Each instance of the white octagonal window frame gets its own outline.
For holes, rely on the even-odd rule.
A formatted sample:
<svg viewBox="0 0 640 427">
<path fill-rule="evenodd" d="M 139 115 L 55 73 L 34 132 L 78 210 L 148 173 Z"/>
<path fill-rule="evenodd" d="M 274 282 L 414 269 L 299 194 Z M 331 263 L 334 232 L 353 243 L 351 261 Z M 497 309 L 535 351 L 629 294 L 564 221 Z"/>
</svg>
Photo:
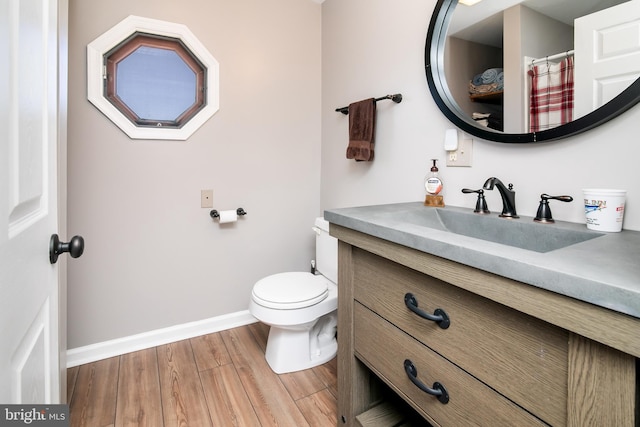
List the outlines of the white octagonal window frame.
<svg viewBox="0 0 640 427">
<path fill-rule="evenodd" d="M 211 117 L 219 110 L 219 64 L 216 60 L 185 25 L 135 16 L 129 16 L 93 41 L 87 47 L 87 68 L 88 100 L 95 106 L 132 139 L 186 140 Z M 186 47 L 202 64 L 206 69 L 206 104 L 181 127 L 159 127 L 137 126 L 107 99 L 105 95 L 106 67 L 104 63 L 104 56 L 110 51 L 136 33 L 143 33 L 161 36 L 180 40 Z"/>
</svg>

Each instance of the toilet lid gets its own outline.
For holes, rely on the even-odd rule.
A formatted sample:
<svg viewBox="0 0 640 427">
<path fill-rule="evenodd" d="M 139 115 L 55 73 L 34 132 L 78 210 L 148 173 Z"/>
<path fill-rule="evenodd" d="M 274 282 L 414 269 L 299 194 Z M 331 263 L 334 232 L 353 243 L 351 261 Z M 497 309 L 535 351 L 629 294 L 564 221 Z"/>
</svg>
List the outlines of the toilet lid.
<svg viewBox="0 0 640 427">
<path fill-rule="evenodd" d="M 320 302 L 328 296 L 328 286 L 327 281 L 323 276 L 302 272 L 289 272 L 269 276 L 258 281 L 253 287 L 252 296 L 255 302 L 265 307 L 277 309 L 297 309 L 311 306 Z"/>
</svg>

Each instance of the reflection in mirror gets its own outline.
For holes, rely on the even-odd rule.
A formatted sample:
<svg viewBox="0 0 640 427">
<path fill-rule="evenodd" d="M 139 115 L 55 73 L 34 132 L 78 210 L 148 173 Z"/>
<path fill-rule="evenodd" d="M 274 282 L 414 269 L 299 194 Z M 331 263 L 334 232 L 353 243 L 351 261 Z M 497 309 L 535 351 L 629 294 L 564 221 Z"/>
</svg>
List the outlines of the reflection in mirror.
<svg viewBox="0 0 640 427">
<path fill-rule="evenodd" d="M 454 0 L 439 0 L 432 19 L 426 52 L 427 72 L 431 90 L 440 107 L 451 120 L 451 113 L 464 123 L 463 127 L 484 129 L 486 139 L 508 142 L 523 142 L 554 139 L 583 131 L 611 118 L 609 111 L 619 114 L 612 104 L 603 109 L 599 108 L 615 99 L 632 85 L 636 87 L 640 71 L 640 0 L 484 0 L 472 6 L 467 6 Z M 507 140 L 500 135 L 517 135 Z M 550 132 L 543 132 L 557 127 L 561 128 Z M 589 114 L 600 109 L 597 114 Z"/>
</svg>

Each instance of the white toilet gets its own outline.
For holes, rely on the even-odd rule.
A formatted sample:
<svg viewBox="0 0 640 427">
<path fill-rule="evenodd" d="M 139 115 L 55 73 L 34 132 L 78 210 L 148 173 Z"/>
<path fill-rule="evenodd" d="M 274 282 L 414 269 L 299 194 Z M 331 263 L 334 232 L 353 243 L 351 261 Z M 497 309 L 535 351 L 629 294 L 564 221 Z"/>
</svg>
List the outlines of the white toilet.
<svg viewBox="0 0 640 427">
<path fill-rule="evenodd" d="M 322 218 L 317 218 L 313 229 L 316 233 L 316 275 L 309 272 L 290 272 L 275 274 L 261 279 L 254 285 L 249 310 L 253 316 L 270 327 L 265 356 L 268 363 L 274 372 L 280 374 L 307 369 L 324 363 L 332 359 L 337 353 L 336 329 L 337 325 L 337 240 L 329 235 L 329 223 Z"/>
</svg>

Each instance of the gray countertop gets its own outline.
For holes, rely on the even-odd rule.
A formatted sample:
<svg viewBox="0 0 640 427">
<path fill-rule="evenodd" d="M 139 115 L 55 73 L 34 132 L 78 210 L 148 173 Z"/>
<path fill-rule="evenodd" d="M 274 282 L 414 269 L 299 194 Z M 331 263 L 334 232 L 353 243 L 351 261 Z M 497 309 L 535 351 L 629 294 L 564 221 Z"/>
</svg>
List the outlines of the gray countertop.
<svg viewBox="0 0 640 427">
<path fill-rule="evenodd" d="M 376 237 L 544 289 L 623 313 L 640 318 L 640 232 L 626 230 L 616 233 L 599 233 L 597 238 L 543 253 L 483 240 L 404 220 L 408 215 L 419 216 L 434 208 L 424 206 L 422 202 L 392 204 L 325 210 L 324 217 L 329 222 Z M 587 231 L 585 224 L 578 224 L 558 221 L 554 224 L 534 224 L 546 233 L 556 229 Z M 463 212 L 472 212 L 470 208 L 445 207 L 440 209 Z M 534 222 L 532 217 L 521 216 L 518 220 L 498 219 L 504 221 Z M 493 212 L 490 217 L 498 217 Z"/>
</svg>

